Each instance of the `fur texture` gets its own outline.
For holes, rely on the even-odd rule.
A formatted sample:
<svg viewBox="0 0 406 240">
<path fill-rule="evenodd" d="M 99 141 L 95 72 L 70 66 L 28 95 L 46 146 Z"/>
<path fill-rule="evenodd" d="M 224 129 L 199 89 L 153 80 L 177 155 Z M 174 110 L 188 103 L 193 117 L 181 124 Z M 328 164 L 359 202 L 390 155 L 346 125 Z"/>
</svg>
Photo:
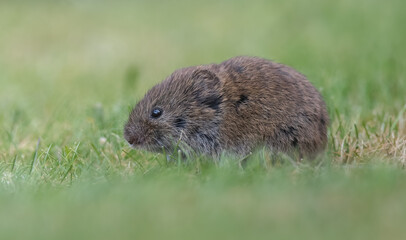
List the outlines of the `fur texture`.
<svg viewBox="0 0 406 240">
<path fill-rule="evenodd" d="M 146 149 L 152 151 L 172 151 L 180 143 L 199 153 L 205 154 L 217 157 L 224 151 L 239 155 L 245 155 L 257 147 L 265 145 L 275 152 L 280 151 L 286 153 L 298 152 L 302 156 L 311 157 L 324 149 L 327 141 L 327 128 L 329 120 L 325 104 L 320 94 L 304 76 L 290 67 L 263 59 L 254 57 L 235 57 L 218 64 L 214 64 L 190 67 L 177 70 L 162 82 L 152 88 L 134 108 L 124 129 L 124 137 L 133 147 Z M 152 117 L 151 112 L 158 108 L 163 114 L 156 118 Z"/>
</svg>

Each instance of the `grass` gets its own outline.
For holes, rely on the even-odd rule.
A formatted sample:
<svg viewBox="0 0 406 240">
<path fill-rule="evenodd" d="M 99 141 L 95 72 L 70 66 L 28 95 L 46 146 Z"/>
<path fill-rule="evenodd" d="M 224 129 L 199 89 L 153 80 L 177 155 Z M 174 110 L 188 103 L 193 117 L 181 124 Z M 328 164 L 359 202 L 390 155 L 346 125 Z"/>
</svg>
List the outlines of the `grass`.
<svg viewBox="0 0 406 240">
<path fill-rule="evenodd" d="M 406 160 L 406 62 L 404 2 L 399 0 L 381 1 L 369 0 L 331 2 L 318 0 L 304 1 L 153 1 L 42 1 L 1 1 L 0 6 L 0 184 L 0 239 L 90 239 L 211 239 L 298 239 L 402 239 L 406 237 L 403 224 L 406 220 L 405 168 Z M 122 136 L 122 129 L 131 108 L 143 95 L 147 89 L 163 79 L 175 69 L 186 66 L 222 61 L 235 55 L 256 55 L 287 64 L 304 73 L 321 92 L 327 103 L 331 119 L 328 150 L 316 161 L 294 165 L 282 159 L 272 165 L 266 152 L 258 151 L 250 160 L 243 170 L 236 159 L 225 158 L 217 162 L 198 157 L 185 162 L 167 162 L 164 155 L 129 149 Z"/>
</svg>

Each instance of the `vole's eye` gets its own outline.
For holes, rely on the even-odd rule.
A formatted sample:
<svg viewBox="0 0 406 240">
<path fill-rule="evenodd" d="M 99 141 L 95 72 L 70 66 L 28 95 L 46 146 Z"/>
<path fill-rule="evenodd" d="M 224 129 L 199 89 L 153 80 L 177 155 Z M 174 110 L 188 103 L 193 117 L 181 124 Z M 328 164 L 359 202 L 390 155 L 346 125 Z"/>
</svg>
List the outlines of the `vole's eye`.
<svg viewBox="0 0 406 240">
<path fill-rule="evenodd" d="M 151 113 L 151 117 L 154 118 L 158 118 L 162 115 L 163 111 L 162 109 L 158 108 L 154 108 Z"/>
</svg>

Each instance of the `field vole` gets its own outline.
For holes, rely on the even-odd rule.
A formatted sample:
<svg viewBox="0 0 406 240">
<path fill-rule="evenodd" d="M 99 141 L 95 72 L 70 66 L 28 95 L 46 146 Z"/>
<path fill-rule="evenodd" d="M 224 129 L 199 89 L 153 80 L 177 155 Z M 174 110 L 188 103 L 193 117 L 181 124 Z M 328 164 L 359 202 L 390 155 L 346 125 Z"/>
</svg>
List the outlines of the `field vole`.
<svg viewBox="0 0 406 240">
<path fill-rule="evenodd" d="M 124 130 L 124 137 L 132 147 L 146 149 L 150 151 L 162 151 L 171 152 L 181 142 L 197 153 L 218 157 L 223 151 L 242 156 L 247 154 L 257 147 L 262 146 L 268 146 L 271 151 L 289 153 L 298 152 L 300 157 L 311 157 L 325 148 L 327 140 L 327 127 L 329 120 L 325 104 L 320 94 L 302 74 L 287 66 L 256 57 L 235 57 L 218 64 L 213 64 L 189 67 L 177 70 L 162 82 L 153 87 L 135 107 L 132 111 Z"/>
</svg>

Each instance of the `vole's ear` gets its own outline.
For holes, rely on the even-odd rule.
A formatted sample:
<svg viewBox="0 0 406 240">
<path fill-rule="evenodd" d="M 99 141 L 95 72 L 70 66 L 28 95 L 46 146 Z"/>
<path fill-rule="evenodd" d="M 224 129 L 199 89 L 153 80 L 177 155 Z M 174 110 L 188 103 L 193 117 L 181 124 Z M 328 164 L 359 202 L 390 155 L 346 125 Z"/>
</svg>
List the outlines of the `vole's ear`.
<svg viewBox="0 0 406 240">
<path fill-rule="evenodd" d="M 209 90 L 213 90 L 219 88 L 220 82 L 218 78 L 215 73 L 209 70 L 205 69 L 198 69 L 194 71 L 192 75 L 192 78 L 198 86 L 202 87 L 205 89 Z"/>
<path fill-rule="evenodd" d="M 204 69 L 199 69 L 194 71 L 192 75 L 192 79 L 194 80 L 194 84 L 197 88 L 195 94 L 197 100 L 200 104 L 205 105 L 215 110 L 218 110 L 220 105 L 222 101 L 222 97 L 220 89 L 220 81 L 216 74 L 210 70 Z"/>
</svg>

